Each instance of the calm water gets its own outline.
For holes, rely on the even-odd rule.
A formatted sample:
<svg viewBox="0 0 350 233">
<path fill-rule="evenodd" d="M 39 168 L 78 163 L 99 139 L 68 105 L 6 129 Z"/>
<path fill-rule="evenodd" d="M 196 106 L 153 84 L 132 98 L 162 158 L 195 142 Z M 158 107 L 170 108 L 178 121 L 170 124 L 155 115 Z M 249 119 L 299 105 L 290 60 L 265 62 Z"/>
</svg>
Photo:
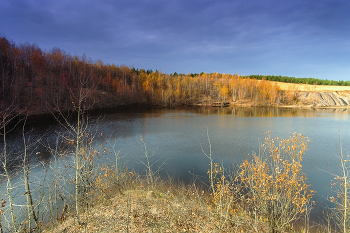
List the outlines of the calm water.
<svg viewBox="0 0 350 233">
<path fill-rule="evenodd" d="M 113 147 L 123 156 L 122 161 L 128 167 L 140 172 L 144 171 L 145 167 L 139 162 L 144 152 L 144 148 L 140 141 L 140 134 L 144 138 L 149 155 L 154 153 L 155 168 L 165 161 L 160 171 L 160 175 L 165 177 L 169 175 L 176 179 L 187 182 L 194 178 L 192 174 L 203 176 L 206 180 L 209 161 L 202 152 L 202 148 L 208 153 L 207 129 L 208 130 L 214 157 L 216 162 L 223 163 L 225 168 L 230 168 L 233 164 L 239 164 L 243 158 L 259 149 L 259 144 L 264 141 L 266 131 L 271 131 L 271 136 L 287 138 L 295 132 L 303 134 L 311 140 L 303 161 L 303 168 L 313 189 L 318 191 L 314 198 L 319 207 L 328 204 L 324 199 L 329 195 L 333 195 L 329 189 L 332 176 L 326 172 L 337 172 L 339 160 L 336 156 L 339 154 L 339 136 L 341 132 L 344 155 L 350 154 L 350 130 L 349 112 L 345 110 L 313 110 L 262 108 L 179 108 L 174 109 L 160 108 L 121 108 L 107 113 L 96 113 L 90 118 L 97 121 L 90 125 L 99 132 L 103 132 L 104 138 L 99 140 L 98 144 L 103 143 L 103 147 L 109 149 Z M 31 123 L 28 127 L 33 129 L 31 138 L 42 137 L 42 142 L 53 144 L 59 130 L 59 125 L 40 120 L 36 123 Z M 44 161 L 47 163 L 52 158 L 40 144 L 35 151 L 41 151 L 40 158 L 34 158 L 36 162 Z M 107 153 L 97 162 L 114 165 L 114 158 L 112 153 Z M 319 217 L 321 208 L 317 208 L 311 213 L 314 218 Z M 18 146 L 19 137 L 14 134 L 9 137 Z M 38 168 L 32 172 L 40 179 L 42 171 Z"/>
<path fill-rule="evenodd" d="M 145 168 L 135 159 L 143 154 L 143 148 L 140 142 L 140 134 L 144 138 L 149 153 L 155 151 L 155 160 L 166 161 L 161 170 L 161 175 L 165 176 L 169 174 L 178 179 L 187 181 L 194 178 L 189 172 L 206 178 L 209 161 L 202 152 L 202 148 L 208 153 L 207 128 L 209 133 L 214 157 L 216 162 L 223 163 L 226 168 L 230 167 L 232 163 L 239 164 L 243 157 L 259 149 L 259 144 L 264 140 L 266 131 L 271 131 L 271 136 L 287 138 L 295 132 L 300 133 L 309 138 L 310 142 L 303 161 L 303 170 L 306 174 L 312 187 L 317 193 L 314 198 L 318 206 L 323 206 L 331 204 L 324 199 L 328 196 L 334 195 L 329 188 L 332 176 L 326 172 L 338 172 L 339 159 L 335 156 L 339 155 L 339 136 L 342 135 L 342 143 L 344 154 L 350 154 L 350 129 L 349 112 L 345 110 L 311 110 L 264 108 L 241 109 L 229 108 L 190 108 L 186 109 L 137 109 L 106 115 L 100 127 L 107 135 L 112 135 L 111 139 L 116 138 L 116 148 L 126 155 L 127 165 L 139 171 Z M 321 208 L 314 208 L 313 217 L 321 216 Z"/>
</svg>

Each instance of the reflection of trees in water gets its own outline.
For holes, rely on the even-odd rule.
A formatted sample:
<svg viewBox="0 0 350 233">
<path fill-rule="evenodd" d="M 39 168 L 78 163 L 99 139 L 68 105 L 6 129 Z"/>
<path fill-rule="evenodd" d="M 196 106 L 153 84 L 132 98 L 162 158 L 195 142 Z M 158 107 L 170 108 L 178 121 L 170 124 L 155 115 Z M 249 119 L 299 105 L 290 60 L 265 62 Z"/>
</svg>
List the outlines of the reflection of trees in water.
<svg viewBox="0 0 350 233">
<path fill-rule="evenodd" d="M 198 107 L 184 106 L 174 108 L 166 107 L 127 107 L 103 110 L 101 111 L 93 111 L 89 113 L 91 126 L 96 130 L 104 133 L 105 137 L 120 138 L 125 138 L 130 137 L 138 133 L 138 126 L 143 125 L 145 119 L 162 117 L 165 114 L 176 114 L 180 113 L 179 118 L 184 112 L 188 113 L 206 115 L 229 115 L 237 117 L 331 117 L 341 119 L 348 119 L 349 109 L 345 108 L 304 109 L 296 108 L 255 107 Z M 26 133 L 29 139 L 28 143 L 33 143 L 41 137 L 41 141 L 36 144 L 33 148 L 28 151 L 32 163 L 36 164 L 40 162 L 47 164 L 51 161 L 50 151 L 46 148 L 55 146 L 57 134 L 61 129 L 57 126 L 57 122 L 46 116 L 38 117 L 32 117 L 28 124 L 28 129 Z M 14 171 L 19 168 L 22 162 L 20 154 L 23 149 L 23 142 L 21 134 L 21 124 L 18 130 L 13 130 L 7 135 L 9 152 L 9 157 L 11 160 L 11 164 L 9 164 L 9 170 Z M 66 144 L 62 144 L 59 150 L 66 151 L 68 149 Z M 3 174 L 3 170 L 0 167 L 0 174 Z M 0 148 L 2 148 L 2 142 L 0 142 Z M 38 150 L 41 153 L 37 154 Z"/>
<path fill-rule="evenodd" d="M 318 117 L 324 114 L 340 114 L 335 116 L 336 117 L 348 117 L 349 109 L 345 108 L 331 109 L 333 108 L 315 109 L 288 108 L 264 107 L 193 107 L 191 110 L 196 113 L 200 114 L 227 115 L 234 115 L 238 117 Z"/>
<path fill-rule="evenodd" d="M 279 107 L 231 107 L 191 106 L 161 107 L 157 106 L 153 107 L 140 106 L 138 107 L 126 107 L 103 110 L 104 115 L 102 120 L 115 120 L 115 113 L 120 113 L 120 116 L 124 115 L 123 119 L 130 121 L 134 120 L 139 117 L 143 118 L 156 117 L 160 117 L 165 114 L 169 114 L 169 110 L 171 112 L 183 111 L 191 113 L 209 115 L 211 114 L 216 115 L 234 115 L 240 117 L 317 117 L 323 114 L 329 114 L 340 113 L 334 117 L 346 117 L 349 112 L 349 108 L 330 108 L 308 109 L 299 108 Z M 97 112 L 94 111 L 96 117 L 101 116 L 101 111 Z"/>
</svg>

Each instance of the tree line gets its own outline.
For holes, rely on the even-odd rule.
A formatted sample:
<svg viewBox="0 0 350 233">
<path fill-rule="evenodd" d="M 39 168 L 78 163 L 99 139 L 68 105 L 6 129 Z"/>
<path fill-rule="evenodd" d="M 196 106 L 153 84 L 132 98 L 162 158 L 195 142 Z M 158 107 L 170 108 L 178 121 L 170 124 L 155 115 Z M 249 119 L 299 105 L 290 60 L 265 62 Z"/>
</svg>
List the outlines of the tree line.
<svg viewBox="0 0 350 233">
<path fill-rule="evenodd" d="M 95 62 L 85 56 L 72 55 L 58 48 L 54 48 L 48 51 L 43 51 L 35 44 L 26 43 L 18 45 L 4 37 L 0 37 L 0 110 L 5 109 L 9 106 L 15 106 L 18 112 L 24 109 L 31 114 L 41 114 L 51 112 L 73 110 L 77 103 L 73 102 L 81 89 L 90 92 L 83 108 L 100 108 L 124 105 L 165 105 L 169 106 L 180 105 L 209 105 L 214 101 L 228 101 L 240 103 L 248 99 L 256 105 L 274 105 L 293 100 L 287 95 L 276 86 L 265 80 L 283 81 L 285 77 L 277 76 L 257 76 L 245 77 L 236 75 L 215 73 L 185 74 L 165 74 L 159 71 L 132 68 L 123 65 L 105 64 L 100 60 Z"/>
<path fill-rule="evenodd" d="M 264 78 L 265 80 L 282 82 L 289 83 L 303 84 L 318 85 L 324 85 L 343 86 L 350 86 L 350 81 L 345 81 L 341 80 L 337 81 L 333 80 L 312 78 L 299 78 L 284 76 L 278 75 L 280 76 L 270 75 L 252 75 L 243 77 L 247 77 L 261 80 Z"/>
</svg>

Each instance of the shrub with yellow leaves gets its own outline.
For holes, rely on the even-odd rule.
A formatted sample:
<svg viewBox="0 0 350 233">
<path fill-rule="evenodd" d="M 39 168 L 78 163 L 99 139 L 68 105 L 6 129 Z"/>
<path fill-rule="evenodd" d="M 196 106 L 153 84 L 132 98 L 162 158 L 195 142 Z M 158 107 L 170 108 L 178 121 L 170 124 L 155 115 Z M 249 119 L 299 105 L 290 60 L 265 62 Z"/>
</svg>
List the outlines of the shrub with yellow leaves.
<svg viewBox="0 0 350 233">
<path fill-rule="evenodd" d="M 245 160 L 240 167 L 238 179 L 242 187 L 243 202 L 248 206 L 256 221 L 260 219 L 268 220 L 272 233 L 286 228 L 294 221 L 298 220 L 308 209 L 313 195 L 313 191 L 309 190 L 309 186 L 306 181 L 307 179 L 303 172 L 301 163 L 308 144 L 309 140 L 301 135 L 295 133 L 288 139 L 270 137 L 270 132 L 268 132 L 263 145 L 261 145 L 260 154 L 253 154 L 252 160 Z"/>
</svg>

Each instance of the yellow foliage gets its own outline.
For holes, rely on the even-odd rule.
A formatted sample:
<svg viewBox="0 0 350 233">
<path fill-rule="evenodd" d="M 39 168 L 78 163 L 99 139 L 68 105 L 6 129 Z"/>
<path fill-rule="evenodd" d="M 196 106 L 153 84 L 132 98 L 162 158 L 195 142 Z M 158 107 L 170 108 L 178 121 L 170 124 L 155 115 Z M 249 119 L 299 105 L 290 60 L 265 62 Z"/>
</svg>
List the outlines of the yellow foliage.
<svg viewBox="0 0 350 233">
<path fill-rule="evenodd" d="M 307 149 L 307 144 L 309 140 L 300 134 L 296 135 L 295 133 L 288 139 L 277 138 L 271 139 L 269 134 L 264 143 L 261 147 L 262 154 L 253 156 L 252 160 L 245 160 L 240 168 L 239 179 L 243 187 L 246 197 L 244 201 L 251 207 L 253 214 L 263 216 L 268 218 L 272 229 L 278 230 L 282 229 L 293 221 L 297 220 L 308 208 L 313 192 L 309 190 L 309 186 L 306 182 L 306 176 L 302 171 L 302 167 L 301 163 L 303 155 Z"/>
</svg>

